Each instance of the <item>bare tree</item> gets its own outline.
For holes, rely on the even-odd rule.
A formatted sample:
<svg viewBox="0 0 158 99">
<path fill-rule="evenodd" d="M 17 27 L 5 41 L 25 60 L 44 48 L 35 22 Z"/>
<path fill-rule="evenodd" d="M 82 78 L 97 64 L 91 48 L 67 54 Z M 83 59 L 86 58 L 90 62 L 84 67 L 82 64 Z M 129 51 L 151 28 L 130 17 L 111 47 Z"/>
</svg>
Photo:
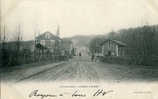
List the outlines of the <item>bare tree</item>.
<svg viewBox="0 0 158 99">
<path fill-rule="evenodd" d="M 1 46 L 1 50 L 2 56 L 1 55 L 2 60 L 1 58 L 2 62 L 2 66 L 6 66 L 8 63 L 8 58 L 9 60 L 8 55 L 8 51 L 6 47 L 6 28 L 4 24 L 3 29 L 3 33 L 1 32 L 3 35 L 4 36 L 1 35 L 2 42 Z"/>
<path fill-rule="evenodd" d="M 15 50 L 14 48 L 15 54 L 15 61 L 18 65 L 19 63 L 19 61 L 20 57 L 19 59 L 20 55 L 21 44 L 22 38 L 21 27 L 20 23 L 17 27 L 17 31 L 15 35 Z"/>
</svg>

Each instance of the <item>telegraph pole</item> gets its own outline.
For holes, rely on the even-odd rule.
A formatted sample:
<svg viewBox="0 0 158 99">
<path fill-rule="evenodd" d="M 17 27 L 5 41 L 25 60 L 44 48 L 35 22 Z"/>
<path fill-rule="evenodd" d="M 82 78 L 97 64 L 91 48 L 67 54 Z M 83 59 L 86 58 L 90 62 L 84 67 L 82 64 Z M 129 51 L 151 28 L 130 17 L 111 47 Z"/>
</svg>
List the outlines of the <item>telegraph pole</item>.
<svg viewBox="0 0 158 99">
<path fill-rule="evenodd" d="M 57 27 L 56 36 L 59 37 L 60 35 L 60 26 L 58 24 Z"/>
</svg>

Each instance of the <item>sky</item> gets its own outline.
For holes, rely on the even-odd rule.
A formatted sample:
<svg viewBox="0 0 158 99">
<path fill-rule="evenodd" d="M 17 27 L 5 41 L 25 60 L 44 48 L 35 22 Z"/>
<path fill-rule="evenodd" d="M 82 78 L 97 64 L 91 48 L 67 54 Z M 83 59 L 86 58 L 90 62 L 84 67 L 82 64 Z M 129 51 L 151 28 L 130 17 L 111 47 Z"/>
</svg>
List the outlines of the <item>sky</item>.
<svg viewBox="0 0 158 99">
<path fill-rule="evenodd" d="M 15 33 L 16 30 L 17 32 L 17 28 L 20 24 L 20 28 L 22 32 L 23 39 L 26 40 L 30 40 L 34 38 L 35 33 L 42 33 L 46 31 L 49 31 L 55 34 L 58 25 L 60 28 L 60 36 L 63 37 L 68 37 L 78 35 L 90 35 L 105 34 L 111 31 L 117 31 L 117 30 L 125 28 L 141 26 L 145 24 L 151 25 L 156 24 L 158 24 L 158 1 L 156 0 L 1 0 L 1 14 L 3 23 L 2 26 L 5 24 L 7 33 L 9 37 L 7 38 L 12 39 L 14 39 Z"/>
</svg>

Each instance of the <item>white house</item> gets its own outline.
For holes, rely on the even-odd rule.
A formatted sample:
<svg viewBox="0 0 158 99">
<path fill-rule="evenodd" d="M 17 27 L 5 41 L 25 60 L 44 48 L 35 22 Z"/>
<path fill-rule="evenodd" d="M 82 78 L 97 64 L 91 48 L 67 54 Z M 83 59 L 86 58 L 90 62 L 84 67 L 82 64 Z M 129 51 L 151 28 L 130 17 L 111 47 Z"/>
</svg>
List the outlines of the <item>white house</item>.
<svg viewBox="0 0 158 99">
<path fill-rule="evenodd" d="M 47 31 L 47 32 L 44 33 L 40 35 L 35 38 L 35 44 L 41 44 L 39 45 L 43 46 L 43 48 L 47 49 L 52 52 L 53 52 L 55 47 L 59 45 L 56 44 L 58 44 L 62 41 L 59 37 L 54 35 L 51 33 Z"/>
<path fill-rule="evenodd" d="M 102 55 L 107 56 L 124 56 L 125 54 L 125 50 L 126 44 L 122 42 L 121 41 L 108 39 L 109 40 L 105 40 L 101 45 L 102 45 Z"/>
</svg>

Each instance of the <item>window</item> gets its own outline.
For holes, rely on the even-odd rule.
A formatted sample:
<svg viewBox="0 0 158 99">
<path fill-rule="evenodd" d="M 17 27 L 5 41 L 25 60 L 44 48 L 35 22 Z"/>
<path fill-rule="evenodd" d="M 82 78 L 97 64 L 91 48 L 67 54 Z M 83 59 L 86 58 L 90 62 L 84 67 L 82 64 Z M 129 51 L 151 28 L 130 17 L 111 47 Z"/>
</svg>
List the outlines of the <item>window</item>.
<svg viewBox="0 0 158 99">
<path fill-rule="evenodd" d="M 50 34 L 48 33 L 45 35 L 46 39 L 50 39 Z"/>
<path fill-rule="evenodd" d="M 40 44 L 41 43 L 43 45 L 45 45 L 45 40 L 41 40 Z"/>
</svg>

